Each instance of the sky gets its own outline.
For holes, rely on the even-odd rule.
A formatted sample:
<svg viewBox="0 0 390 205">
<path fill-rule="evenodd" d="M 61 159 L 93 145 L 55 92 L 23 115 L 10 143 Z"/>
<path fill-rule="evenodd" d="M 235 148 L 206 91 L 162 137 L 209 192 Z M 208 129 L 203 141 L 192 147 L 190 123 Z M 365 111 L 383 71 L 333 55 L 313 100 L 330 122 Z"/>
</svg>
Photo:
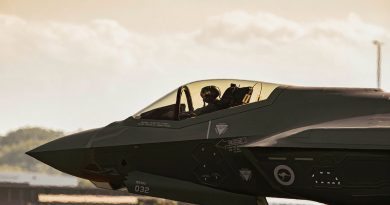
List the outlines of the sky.
<svg viewBox="0 0 390 205">
<path fill-rule="evenodd" d="M 390 22 L 390 0 L 331 0 L 323 1 L 301 0 L 197 0 L 127 0 L 94 0 L 66 0 L 0 0 L 0 135 L 24 126 L 39 126 L 71 132 L 103 126 L 113 121 L 125 119 L 182 84 L 201 79 L 226 78 L 255 80 L 292 85 L 340 87 L 376 87 L 376 49 L 372 43 L 375 39 L 384 42 L 382 68 L 382 89 L 390 92 Z"/>
</svg>

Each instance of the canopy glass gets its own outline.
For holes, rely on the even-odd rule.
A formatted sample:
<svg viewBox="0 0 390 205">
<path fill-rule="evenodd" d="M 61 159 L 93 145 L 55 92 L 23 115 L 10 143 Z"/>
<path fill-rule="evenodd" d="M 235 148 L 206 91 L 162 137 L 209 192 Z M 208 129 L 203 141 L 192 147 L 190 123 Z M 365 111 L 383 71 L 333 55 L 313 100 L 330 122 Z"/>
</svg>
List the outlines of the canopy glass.
<svg viewBox="0 0 390 205">
<path fill-rule="evenodd" d="M 270 94 L 280 85 L 255 81 L 237 80 L 205 80 L 194 82 L 181 86 L 137 113 L 133 117 L 136 119 L 172 120 L 181 120 L 195 117 L 224 109 L 230 109 L 239 106 L 244 106 L 251 103 L 266 100 L 270 95 Z"/>
</svg>

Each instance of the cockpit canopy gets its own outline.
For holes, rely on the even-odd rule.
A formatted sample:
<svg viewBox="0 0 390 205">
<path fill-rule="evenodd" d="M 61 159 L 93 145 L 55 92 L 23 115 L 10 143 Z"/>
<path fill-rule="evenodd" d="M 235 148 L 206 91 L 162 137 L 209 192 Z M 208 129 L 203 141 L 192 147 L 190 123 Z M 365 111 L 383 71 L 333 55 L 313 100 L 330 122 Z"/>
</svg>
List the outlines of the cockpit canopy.
<svg viewBox="0 0 390 205">
<path fill-rule="evenodd" d="M 280 85 L 255 81 L 237 80 L 204 80 L 190 83 L 182 86 L 163 97 L 137 113 L 133 117 L 136 119 L 171 120 L 181 120 L 194 117 L 224 109 L 228 109 L 260 101 L 266 100 L 270 95 L 270 94 Z"/>
</svg>

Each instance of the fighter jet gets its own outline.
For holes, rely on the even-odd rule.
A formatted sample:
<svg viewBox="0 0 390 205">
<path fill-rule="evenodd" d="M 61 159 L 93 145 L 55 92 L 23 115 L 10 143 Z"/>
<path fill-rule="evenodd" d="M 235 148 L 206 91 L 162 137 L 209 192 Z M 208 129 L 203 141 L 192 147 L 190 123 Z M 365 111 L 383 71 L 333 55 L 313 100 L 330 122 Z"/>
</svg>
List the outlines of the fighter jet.
<svg viewBox="0 0 390 205">
<path fill-rule="evenodd" d="M 184 85 L 132 116 L 122 121 L 114 122 L 104 127 L 73 134 L 53 141 L 31 150 L 27 154 L 61 171 L 93 182 L 97 187 L 116 190 L 125 189 L 130 193 L 170 199 L 201 205 L 258 205 L 267 204 L 266 197 L 275 197 L 311 200 L 328 204 L 388 204 L 390 200 L 390 94 L 379 89 L 363 88 L 336 88 L 291 86 L 260 82 L 240 80 L 203 80 Z"/>
</svg>

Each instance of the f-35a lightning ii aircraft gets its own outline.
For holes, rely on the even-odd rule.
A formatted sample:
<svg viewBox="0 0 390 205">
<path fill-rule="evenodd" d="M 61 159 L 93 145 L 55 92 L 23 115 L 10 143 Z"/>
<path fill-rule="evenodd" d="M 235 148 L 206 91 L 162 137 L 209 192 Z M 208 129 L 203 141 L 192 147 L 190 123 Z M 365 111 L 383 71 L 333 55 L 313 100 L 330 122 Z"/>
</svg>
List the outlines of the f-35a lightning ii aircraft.
<svg viewBox="0 0 390 205">
<path fill-rule="evenodd" d="M 98 187 L 112 189 L 126 188 L 131 193 L 165 198 L 203 205 L 246 205 L 267 204 L 265 197 L 275 197 L 305 199 L 331 204 L 388 204 L 390 200 L 390 94 L 377 89 L 333 88 L 318 88 L 287 86 L 268 83 L 239 80 L 206 80 L 190 83 L 180 87 L 131 117 L 122 121 L 114 122 L 104 127 L 70 135 L 43 145 L 27 153 L 33 157 L 63 172 L 92 181 Z"/>
</svg>

